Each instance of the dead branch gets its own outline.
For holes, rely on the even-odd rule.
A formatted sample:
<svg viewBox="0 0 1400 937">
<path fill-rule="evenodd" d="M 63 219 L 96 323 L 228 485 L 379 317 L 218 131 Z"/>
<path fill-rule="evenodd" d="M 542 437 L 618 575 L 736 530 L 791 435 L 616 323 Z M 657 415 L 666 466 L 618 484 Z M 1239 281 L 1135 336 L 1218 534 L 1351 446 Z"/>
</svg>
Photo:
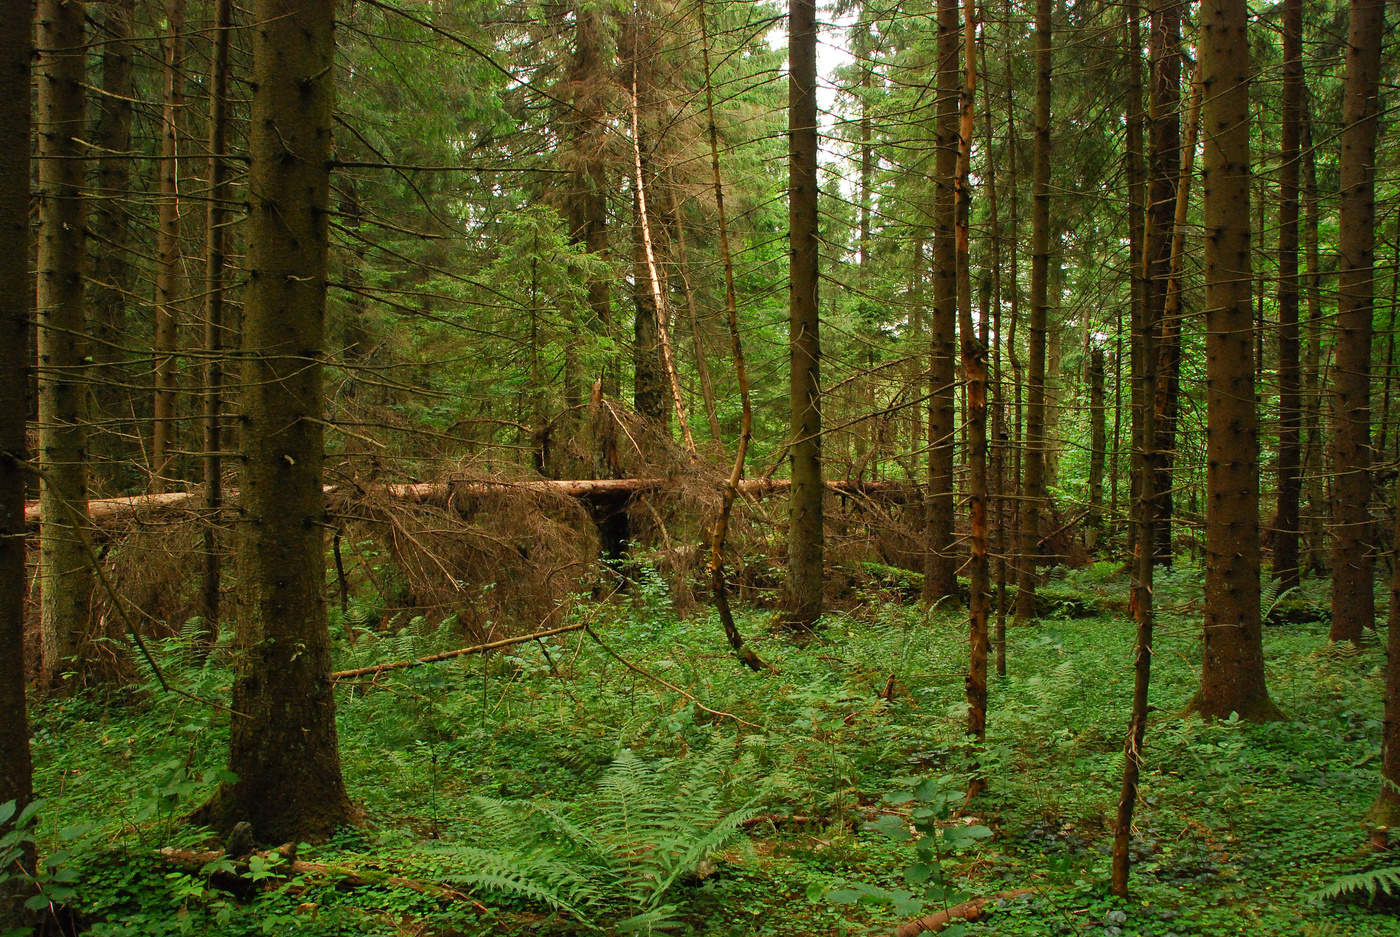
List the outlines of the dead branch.
<svg viewBox="0 0 1400 937">
<path fill-rule="evenodd" d="M 1018 897 L 1031 894 L 1032 890 L 1023 888 L 1005 891 L 992 895 L 974 899 L 902 924 L 895 930 L 894 937 L 915 937 L 923 933 L 937 933 L 960 921 L 976 921 L 981 919 L 987 914 L 987 905 L 998 900 Z"/>
<path fill-rule="evenodd" d="M 329 675 L 332 682 L 366 676 L 376 676 L 387 671 L 407 669 L 423 665 L 489 651 L 555 635 L 587 628 L 586 623 L 576 623 L 555 628 L 523 635 L 505 638 L 494 641 L 444 652 L 412 660 L 395 662 L 334 672 Z"/>
</svg>

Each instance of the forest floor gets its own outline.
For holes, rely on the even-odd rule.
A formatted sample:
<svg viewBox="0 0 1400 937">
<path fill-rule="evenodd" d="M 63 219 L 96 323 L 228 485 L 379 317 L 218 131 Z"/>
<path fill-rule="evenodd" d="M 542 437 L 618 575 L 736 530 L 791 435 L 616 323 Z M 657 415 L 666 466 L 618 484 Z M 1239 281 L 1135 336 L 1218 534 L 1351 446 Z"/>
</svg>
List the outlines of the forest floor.
<svg viewBox="0 0 1400 937">
<path fill-rule="evenodd" d="M 184 698 L 141 690 L 120 701 L 90 695 L 41 704 L 34 714 L 35 783 L 47 801 L 39 839 L 55 874 L 48 886 L 77 910 L 81 931 L 95 935 L 448 935 L 667 932 L 712 935 L 892 934 L 901 921 L 968 898 L 1027 888 L 963 932 L 1006 935 L 1293 935 L 1327 937 L 1400 934 L 1395 904 L 1318 898 L 1341 875 L 1400 863 L 1366 850 L 1362 818 L 1378 787 L 1383 650 L 1328 649 L 1325 622 L 1296 622 L 1266 629 L 1270 690 L 1289 721 L 1251 726 L 1182 718 L 1199 670 L 1200 570 L 1180 567 L 1159 577 L 1160 624 L 1130 901 L 1108 895 L 1108 853 L 1131 686 L 1132 628 L 1121 611 L 1127 583 L 1106 563 L 1053 579 L 1044 590 L 1052 613 L 1082 614 L 1087 598 L 1105 610 L 1095 617 L 1047 617 L 1037 626 L 1009 629 L 1007 678 L 992 677 L 988 743 L 976 757 L 989 788 L 956 817 L 971 765 L 963 733 L 966 630 L 961 609 L 928 613 L 891 593 L 873 592 L 803 645 L 771 634 L 761 612 L 739 622 L 779 673 L 754 675 L 735 664 L 708 609 L 678 619 L 661 582 L 647 575 L 627 598 L 577 607 L 611 649 L 655 676 L 685 689 L 718 717 L 622 663 L 581 631 L 501 652 L 382 675 L 374 685 L 337 691 L 345 781 L 365 820 L 324 845 L 300 847 L 296 869 L 262 859 L 234 871 L 181 867 L 157 850 L 209 846 L 182 818 L 213 788 L 227 747 L 227 715 Z M 339 667 L 402 659 L 461 643 L 445 629 L 412 628 L 346 645 L 338 610 L 331 615 Z M 216 665 L 190 668 L 173 641 L 160 655 L 171 679 L 192 692 L 222 699 L 230 677 Z M 1326 582 L 1312 582 L 1282 603 L 1294 609 L 1325 606 Z M 911 817 L 940 835 L 917 843 L 909 834 Z"/>
</svg>

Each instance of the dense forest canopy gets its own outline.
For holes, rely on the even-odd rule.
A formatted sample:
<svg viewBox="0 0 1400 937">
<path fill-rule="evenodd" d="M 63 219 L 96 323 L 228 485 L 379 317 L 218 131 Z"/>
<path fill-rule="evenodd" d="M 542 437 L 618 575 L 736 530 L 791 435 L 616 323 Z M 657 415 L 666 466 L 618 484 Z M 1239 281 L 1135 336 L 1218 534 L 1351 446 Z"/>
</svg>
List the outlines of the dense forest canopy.
<svg viewBox="0 0 1400 937">
<path fill-rule="evenodd" d="M 1393 105 L 1398 65 L 1383 1 L 931 0 L 924 2 L 264 0 L 32 0 L 0 17 L 0 933 L 788 933 L 1398 934 L 1392 830 L 1400 816 L 1400 396 L 1395 385 L 1400 212 Z"/>
</svg>

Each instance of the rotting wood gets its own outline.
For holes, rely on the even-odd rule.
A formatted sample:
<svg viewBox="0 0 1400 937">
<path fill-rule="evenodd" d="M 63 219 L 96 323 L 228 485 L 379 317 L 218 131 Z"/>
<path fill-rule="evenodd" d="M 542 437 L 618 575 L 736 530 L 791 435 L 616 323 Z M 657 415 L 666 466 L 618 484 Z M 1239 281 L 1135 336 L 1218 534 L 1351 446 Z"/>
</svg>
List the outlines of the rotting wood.
<svg viewBox="0 0 1400 937">
<path fill-rule="evenodd" d="M 523 492 L 585 500 L 624 499 L 666 489 L 672 483 L 665 478 L 624 478 L 618 479 L 521 480 L 481 480 L 387 485 L 382 489 L 391 499 L 414 503 L 450 503 L 455 497 L 480 496 L 503 492 Z M 186 491 L 95 499 L 88 502 L 89 522 L 98 527 L 143 514 L 161 515 L 182 512 L 196 513 L 202 510 L 201 488 Z M 890 498 L 913 497 L 915 486 L 896 482 L 828 481 L 825 486 L 831 491 L 842 494 L 880 495 Z M 739 494 L 751 497 L 785 493 L 791 486 L 788 479 L 753 478 L 739 481 Z M 39 502 L 32 501 L 25 504 L 25 524 L 31 528 L 39 522 Z M 342 486 L 325 486 L 326 495 L 350 493 L 356 490 Z M 225 491 L 225 505 L 236 503 L 238 491 Z"/>
<path fill-rule="evenodd" d="M 974 899 L 904 923 L 894 933 L 894 937 L 913 937 L 925 933 L 937 933 L 960 921 L 977 921 L 985 917 L 988 912 L 987 906 L 995 901 L 1012 899 L 1032 894 L 1032 889 L 1021 888 L 1000 892 L 996 894 Z"/>
</svg>

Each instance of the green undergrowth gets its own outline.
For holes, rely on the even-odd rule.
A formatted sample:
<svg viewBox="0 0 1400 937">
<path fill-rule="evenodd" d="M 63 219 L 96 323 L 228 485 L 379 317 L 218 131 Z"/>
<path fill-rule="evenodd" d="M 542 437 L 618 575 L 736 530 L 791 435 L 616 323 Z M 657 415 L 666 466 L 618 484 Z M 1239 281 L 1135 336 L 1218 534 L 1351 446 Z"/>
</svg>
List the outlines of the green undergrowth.
<svg viewBox="0 0 1400 937">
<path fill-rule="evenodd" d="M 1265 633 L 1271 693 L 1289 721 L 1265 725 L 1209 724 L 1181 715 L 1197 684 L 1201 572 L 1179 568 L 1158 577 L 1160 618 L 1131 900 L 1107 895 L 1109 831 L 1118 796 L 1131 679 L 1132 628 L 1122 612 L 1127 584 L 1113 565 L 1099 564 L 1046 583 L 1074 612 L 1008 631 L 1008 677 L 992 677 L 988 742 L 974 753 L 963 739 L 966 632 L 962 612 L 872 599 L 826 619 L 817 639 L 801 643 L 769 633 L 765 614 L 742 615 L 740 625 L 778 674 L 755 675 L 735 664 L 707 610 L 678 619 L 658 578 L 646 575 L 628 596 L 578 608 L 617 655 L 695 697 L 698 704 L 621 663 L 581 632 L 392 674 L 337 692 L 345 780 L 365 819 L 326 844 L 302 846 L 298 859 L 357 873 L 359 882 L 262 866 L 243 872 L 243 886 L 159 858 L 159 847 L 205 848 L 209 839 L 182 819 L 217 783 L 227 741 L 227 714 L 154 688 L 116 698 L 91 695 L 44 703 L 33 713 L 42 852 L 52 854 L 79 931 L 95 935 L 409 934 L 430 935 L 645 933 L 788 935 L 889 933 L 903 917 L 970 897 L 1030 888 L 964 933 L 1012 935 L 1400 935 L 1388 900 L 1322 898 L 1337 880 L 1394 864 L 1363 850 L 1362 817 L 1377 792 L 1383 656 L 1377 643 L 1358 651 L 1326 647 L 1326 623 L 1299 611 Z M 337 667 L 401 659 L 465 643 L 452 628 L 415 622 L 393 635 L 361 634 L 353 647 L 337 640 Z M 230 680 L 217 661 L 196 670 L 175 641 L 157 652 L 169 679 L 194 693 L 223 700 Z M 1283 599 L 1293 608 L 1326 607 L 1326 582 L 1311 582 Z M 989 787 L 957 818 L 957 796 L 975 766 Z M 390 876 L 449 887 L 468 900 L 402 888 Z M 1105 611 L 1079 618 L 1086 601 Z"/>
</svg>

